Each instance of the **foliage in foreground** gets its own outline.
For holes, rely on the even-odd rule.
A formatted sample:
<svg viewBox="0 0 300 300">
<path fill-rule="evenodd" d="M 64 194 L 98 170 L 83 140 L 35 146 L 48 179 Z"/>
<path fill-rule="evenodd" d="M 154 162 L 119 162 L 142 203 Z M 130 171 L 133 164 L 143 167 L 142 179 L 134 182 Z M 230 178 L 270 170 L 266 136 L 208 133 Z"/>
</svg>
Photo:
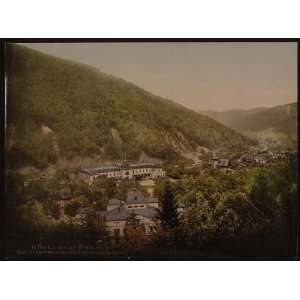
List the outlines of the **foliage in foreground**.
<svg viewBox="0 0 300 300">
<path fill-rule="evenodd" d="M 52 223 L 47 216 L 48 203 L 43 197 L 43 193 L 36 193 L 35 199 L 25 200 L 22 182 L 20 178 L 14 175 L 7 176 L 7 189 L 9 193 L 7 209 L 7 219 L 10 239 L 23 243 L 48 243 L 61 242 L 70 244 L 79 243 L 96 244 L 99 240 L 103 241 L 103 246 L 112 249 L 122 249 L 126 251 L 139 251 L 141 257 L 150 251 L 175 250 L 210 254 L 216 251 L 220 256 L 259 257 L 278 256 L 283 257 L 294 256 L 297 218 L 297 163 L 293 161 L 287 163 L 279 163 L 271 167 L 237 171 L 233 174 L 229 175 L 217 172 L 209 176 L 200 175 L 192 179 L 183 179 L 173 183 L 162 180 L 158 183 L 156 192 L 161 201 L 162 209 L 160 216 L 161 225 L 151 239 L 142 237 L 142 229 L 136 224 L 128 228 L 125 239 L 115 242 L 109 238 L 103 224 L 98 224 L 92 214 L 83 226 Z M 180 203 L 184 203 L 186 208 L 184 214 L 179 214 L 175 211 Z M 111 193 L 118 193 L 109 182 L 105 182 Z"/>
</svg>

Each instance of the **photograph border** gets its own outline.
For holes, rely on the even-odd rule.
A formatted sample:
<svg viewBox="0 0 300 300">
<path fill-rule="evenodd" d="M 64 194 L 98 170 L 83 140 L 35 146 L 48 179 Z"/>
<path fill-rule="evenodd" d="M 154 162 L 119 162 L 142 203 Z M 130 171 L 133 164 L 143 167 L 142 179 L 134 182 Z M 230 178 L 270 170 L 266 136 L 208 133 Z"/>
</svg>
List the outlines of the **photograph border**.
<svg viewBox="0 0 300 300">
<path fill-rule="evenodd" d="M 300 39 L 288 38 L 202 38 L 126 38 L 9 38 L 0 40 L 0 51 L 1 61 L 0 65 L 1 87 L 0 85 L 2 105 L 0 110 L 2 119 L 1 128 L 1 134 L 2 150 L 3 156 L 1 160 L 1 187 L 2 195 L 4 195 L 5 179 L 4 173 L 5 167 L 4 151 L 5 147 L 5 119 L 6 115 L 5 100 L 5 44 L 8 43 L 150 43 L 159 42 L 168 43 L 181 42 L 179 43 L 189 42 L 234 43 L 239 43 L 243 42 L 248 43 L 254 42 L 275 43 L 289 43 L 287 42 L 297 43 L 297 107 L 298 135 L 299 133 L 299 87 L 300 83 L 299 78 L 300 65 L 299 52 L 299 45 Z M 12 261 L 126 261 L 126 259 L 115 257 L 101 258 L 89 256 L 81 257 L 33 257 L 28 258 L 20 257 L 7 257 L 5 251 L 5 229 L 6 224 L 5 220 L 6 202 L 8 199 L 1 197 L 3 201 L 0 201 L 1 221 L 1 232 L 0 237 L 1 259 Z M 297 232 L 295 250 L 295 256 L 288 258 L 276 257 L 264 258 L 222 257 L 185 258 L 171 258 L 166 257 L 158 258 L 150 258 L 128 259 L 138 261 L 183 261 L 290 261 L 299 260 L 299 233 L 300 201 L 298 201 L 297 224 Z M 299 140 L 297 137 L 297 151 L 299 148 Z M 298 171 L 299 169 L 299 160 L 298 162 Z M 299 175 L 298 177 L 298 185 L 299 183 Z"/>
</svg>

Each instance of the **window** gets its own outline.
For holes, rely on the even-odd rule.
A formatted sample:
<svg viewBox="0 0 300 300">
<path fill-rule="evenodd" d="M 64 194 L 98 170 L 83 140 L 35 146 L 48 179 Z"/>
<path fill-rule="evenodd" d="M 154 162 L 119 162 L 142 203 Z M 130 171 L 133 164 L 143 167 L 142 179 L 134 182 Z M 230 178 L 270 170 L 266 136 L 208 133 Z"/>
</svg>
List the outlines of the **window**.
<svg viewBox="0 0 300 300">
<path fill-rule="evenodd" d="M 132 208 L 131 204 L 130 206 L 129 204 L 128 208 Z"/>
</svg>

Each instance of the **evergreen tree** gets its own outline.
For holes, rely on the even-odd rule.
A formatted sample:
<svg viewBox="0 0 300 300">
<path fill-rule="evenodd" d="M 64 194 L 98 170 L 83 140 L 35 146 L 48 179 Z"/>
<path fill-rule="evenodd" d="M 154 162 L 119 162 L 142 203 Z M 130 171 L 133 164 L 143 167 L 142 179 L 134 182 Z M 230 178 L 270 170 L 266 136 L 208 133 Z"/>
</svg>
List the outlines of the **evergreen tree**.
<svg viewBox="0 0 300 300">
<path fill-rule="evenodd" d="M 171 186 L 169 182 L 167 182 L 164 187 L 162 192 L 161 199 L 161 208 L 162 208 L 159 214 L 160 215 L 160 219 L 163 227 L 168 228 L 174 228 L 178 226 L 179 224 L 179 218 L 177 210 L 177 203 L 176 205 L 174 194 L 172 190 Z"/>
</svg>

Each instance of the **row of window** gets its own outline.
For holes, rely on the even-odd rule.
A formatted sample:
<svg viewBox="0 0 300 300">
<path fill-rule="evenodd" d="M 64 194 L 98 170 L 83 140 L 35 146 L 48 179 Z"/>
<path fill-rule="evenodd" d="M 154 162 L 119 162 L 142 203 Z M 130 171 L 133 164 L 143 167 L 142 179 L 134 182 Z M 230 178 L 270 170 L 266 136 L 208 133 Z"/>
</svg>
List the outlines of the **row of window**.
<svg viewBox="0 0 300 300">
<path fill-rule="evenodd" d="M 147 172 L 145 173 L 150 173 L 151 171 L 151 169 L 135 169 L 134 171 L 133 169 L 133 174 L 143 173 Z"/>
<path fill-rule="evenodd" d="M 149 173 L 153 170 L 151 169 L 136 169 L 131 172 L 134 174 L 138 174 Z M 116 177 L 121 175 L 120 172 L 112 172 L 110 173 L 104 173 L 100 175 L 106 175 L 109 177 Z M 156 172 L 161 173 L 164 171 L 162 169 L 158 169 L 157 171 L 156 169 Z M 95 175 L 97 176 L 93 176 L 92 179 L 95 180 L 99 175 Z M 125 175 L 129 175 L 129 174 L 128 170 L 125 174 Z"/>
<path fill-rule="evenodd" d="M 144 208 L 144 205 L 128 205 L 128 208 Z"/>
</svg>

